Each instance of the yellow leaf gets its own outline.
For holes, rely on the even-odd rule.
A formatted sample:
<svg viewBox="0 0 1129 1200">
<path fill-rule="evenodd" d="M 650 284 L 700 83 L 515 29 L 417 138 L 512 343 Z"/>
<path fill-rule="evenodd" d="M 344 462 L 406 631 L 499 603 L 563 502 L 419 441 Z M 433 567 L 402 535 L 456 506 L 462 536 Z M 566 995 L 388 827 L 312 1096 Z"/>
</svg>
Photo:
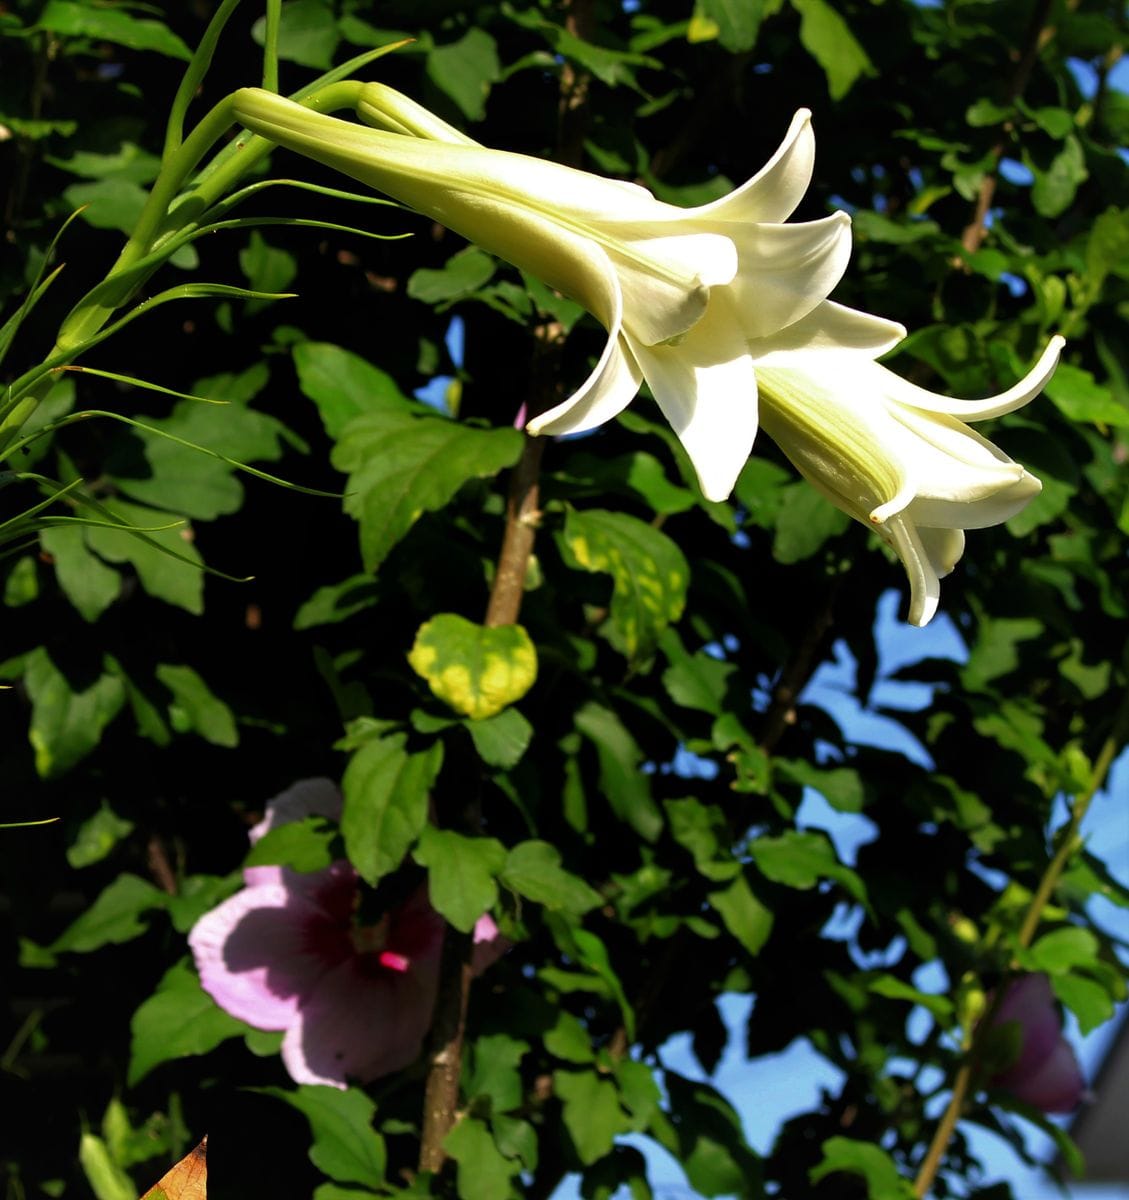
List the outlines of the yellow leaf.
<svg viewBox="0 0 1129 1200">
<path fill-rule="evenodd" d="M 207 1171 L 206 1158 L 207 1136 L 187 1155 L 175 1165 L 150 1189 L 144 1194 L 141 1200 L 207 1200 Z"/>
</svg>

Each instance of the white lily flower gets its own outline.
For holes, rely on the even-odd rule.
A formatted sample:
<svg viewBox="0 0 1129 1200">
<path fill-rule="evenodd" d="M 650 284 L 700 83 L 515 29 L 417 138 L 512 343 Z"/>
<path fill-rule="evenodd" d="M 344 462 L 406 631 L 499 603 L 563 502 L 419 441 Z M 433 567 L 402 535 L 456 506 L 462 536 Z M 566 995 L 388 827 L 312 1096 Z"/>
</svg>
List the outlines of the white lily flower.
<svg viewBox="0 0 1129 1200">
<path fill-rule="evenodd" d="M 1041 482 L 964 422 L 993 418 L 1023 407 L 1041 391 L 1055 369 L 1064 340 L 1055 336 L 1031 371 L 1009 391 L 980 401 L 962 401 L 940 396 L 913 385 L 872 360 L 868 354 L 841 350 L 800 356 L 786 351 L 766 357 L 758 372 L 761 390 L 761 421 L 766 431 L 807 479 L 835 505 L 876 532 L 901 558 L 911 583 L 910 623 L 924 626 L 937 611 L 940 578 L 951 572 L 964 550 L 966 530 L 1000 524 L 1019 512 L 1041 489 Z"/>
<path fill-rule="evenodd" d="M 559 434 L 589 430 L 619 414 L 645 380 L 688 453 L 707 499 L 726 499 L 751 450 L 759 421 L 810 482 L 847 513 L 872 528 L 900 554 L 911 582 L 910 622 L 924 626 L 936 611 L 940 580 L 964 553 L 964 530 L 998 524 L 1016 513 L 1042 488 L 1040 482 L 965 424 L 1017 409 L 1036 397 L 1054 370 L 1063 341 L 1055 337 L 1031 372 L 1010 391 L 983 401 L 955 401 L 914 386 L 874 361 L 907 335 L 899 324 L 827 300 L 844 271 L 850 248 L 849 218 L 841 212 L 819 221 L 785 225 L 811 181 L 815 143 L 807 110 L 798 111 L 780 148 L 754 178 L 717 202 L 685 210 L 659 201 L 646 189 L 521 155 L 484 148 L 390 87 L 366 83 L 356 109 L 369 128 L 321 115 L 270 93 L 248 88 L 236 94 L 236 116 L 255 132 L 374 186 L 551 284 L 586 307 L 607 328 L 609 339 L 592 374 L 568 399 L 528 422 L 531 434 Z"/>
<path fill-rule="evenodd" d="M 725 499 L 750 453 L 757 426 L 755 348 L 799 323 L 828 339 L 868 347 L 887 344 L 902 328 L 824 301 L 844 272 L 850 249 L 849 218 L 842 212 L 818 221 L 785 225 L 810 181 L 815 145 L 807 110 L 797 113 L 782 145 L 764 169 L 735 191 L 711 204 L 685 210 L 659 201 L 647 189 L 527 156 L 483 148 L 390 88 L 371 83 L 363 88 L 357 112 L 376 129 L 329 117 L 257 88 L 235 93 L 235 117 L 253 131 L 369 184 L 544 280 L 585 307 L 608 330 L 608 341 L 592 374 L 566 401 L 529 421 L 530 433 L 557 434 L 591 429 L 615 416 L 634 398 L 644 377 L 687 450 L 707 498 Z"/>
</svg>

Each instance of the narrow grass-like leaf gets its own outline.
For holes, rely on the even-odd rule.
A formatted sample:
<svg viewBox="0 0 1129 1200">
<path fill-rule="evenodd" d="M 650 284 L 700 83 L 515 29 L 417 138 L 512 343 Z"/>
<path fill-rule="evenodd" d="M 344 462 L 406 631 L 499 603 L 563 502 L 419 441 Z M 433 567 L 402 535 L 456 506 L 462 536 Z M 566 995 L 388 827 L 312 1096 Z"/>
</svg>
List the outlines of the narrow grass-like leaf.
<svg viewBox="0 0 1129 1200">
<path fill-rule="evenodd" d="M 285 178 L 273 178 L 257 181 L 242 188 L 219 201 L 208 210 L 209 219 L 216 219 L 251 197 L 270 187 L 285 186 L 315 193 L 331 198 L 342 199 L 387 207 L 402 208 L 398 203 L 381 196 L 344 190 L 297 179 Z"/>
<path fill-rule="evenodd" d="M 246 217 L 233 218 L 203 226 L 196 230 L 185 240 L 192 241 L 213 233 L 222 231 L 270 226 L 296 226 L 323 229 L 354 234 L 359 236 L 381 240 L 403 240 L 412 236 L 410 232 L 384 234 L 343 224 L 299 217 Z"/>
<path fill-rule="evenodd" d="M 299 485 L 224 455 L 219 452 L 151 425 L 112 411 L 88 409 L 67 416 L 43 426 L 32 435 L 14 444 L 14 448 L 60 428 L 93 418 L 100 417 L 116 421 L 214 458 L 236 469 L 287 489 L 313 496 L 332 499 L 342 499 L 345 493 L 324 491 Z M 92 374 L 101 374 L 141 387 L 193 400 L 201 400 L 205 398 L 174 391 L 133 378 L 91 371 Z M 227 403 L 222 401 L 204 401 L 210 403 Z M 87 370 L 78 366 L 77 370 Z"/>
<path fill-rule="evenodd" d="M 184 117 L 199 87 L 211 64 L 220 35 L 240 0 L 224 0 L 211 19 L 185 71 L 170 108 L 162 157 L 162 162 L 167 162 L 169 158 L 182 144 Z"/>
<path fill-rule="evenodd" d="M 196 401 L 206 404 L 221 406 L 229 405 L 229 401 L 210 398 L 191 393 L 186 393 L 134 377 L 104 370 L 76 364 L 69 364 L 54 369 L 59 372 L 66 371 L 78 372 L 88 375 L 94 376 L 156 392 L 176 398 Z M 74 416 L 93 415 L 99 410 L 83 410 L 82 413 L 71 414 Z"/>
<path fill-rule="evenodd" d="M 111 527 L 130 534 L 159 552 L 212 575 L 236 583 L 249 582 L 254 576 L 234 576 L 177 552 L 147 536 L 147 532 L 158 531 L 157 527 L 150 529 L 143 529 L 117 519 L 112 511 L 89 496 L 76 490 L 71 493 L 75 501 L 92 509 L 104 517 Z M 59 491 L 65 486 L 44 476 L 33 475 L 29 473 L 27 477 Z M 103 527 L 102 522 L 87 521 L 86 524 L 96 524 Z M 160 528 L 170 528 L 174 526 L 166 526 Z M 72 485 L 67 485 L 68 491 Z"/>
<path fill-rule="evenodd" d="M 62 264 L 45 277 L 47 266 L 63 234 L 69 226 L 83 211 L 84 206 L 77 209 L 67 217 L 52 239 L 35 276 L 23 301 L 16 311 L 0 329 L 0 361 L 1 363 L 21 324 L 63 268 Z"/>
</svg>

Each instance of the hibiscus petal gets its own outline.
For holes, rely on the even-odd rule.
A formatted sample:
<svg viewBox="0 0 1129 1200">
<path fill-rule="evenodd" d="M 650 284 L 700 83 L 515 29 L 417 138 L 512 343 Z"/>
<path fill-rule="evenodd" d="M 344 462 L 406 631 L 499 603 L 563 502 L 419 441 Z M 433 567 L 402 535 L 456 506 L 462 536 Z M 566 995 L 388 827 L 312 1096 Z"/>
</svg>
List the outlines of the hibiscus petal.
<svg viewBox="0 0 1129 1200">
<path fill-rule="evenodd" d="M 356 958 L 346 961 L 322 977 L 288 1029 L 282 1045 L 282 1056 L 290 1076 L 297 1082 L 345 1088 L 349 1079 L 365 1082 L 402 1069 L 417 1059 L 432 1018 L 437 984 L 437 970 L 397 972 L 382 968 L 369 961 Z"/>
<path fill-rule="evenodd" d="M 495 922 L 489 914 L 484 914 L 477 922 L 473 931 L 473 946 L 471 964 L 472 970 L 475 975 L 481 974 L 501 958 L 511 946 L 510 941 L 501 935 Z"/>
<path fill-rule="evenodd" d="M 250 842 L 255 843 L 266 833 L 283 825 L 301 820 L 308 816 L 319 815 L 334 821 L 340 821 L 343 801 L 337 785 L 327 778 L 317 777 L 298 781 L 267 802 L 263 817 L 249 832 Z"/>
<path fill-rule="evenodd" d="M 303 1001 L 326 970 L 350 955 L 351 949 L 344 931 L 317 904 L 278 885 L 245 888 L 206 914 L 194 926 L 188 938 L 203 987 L 223 1010 L 259 1029 L 285 1029 L 294 1018 Z"/>
<path fill-rule="evenodd" d="M 795 209 L 803 197 L 810 182 L 814 163 L 815 143 L 810 110 L 802 108 L 795 113 L 782 144 L 761 170 L 743 185 L 718 200 L 690 211 L 694 217 L 705 221 L 758 222 L 783 222 Z"/>
<path fill-rule="evenodd" d="M 688 453 L 706 499 L 726 500 L 750 453 L 756 433 L 758 417 L 756 376 L 745 346 L 741 324 L 725 299 L 721 297 L 678 346 L 630 346 L 660 407 Z"/>
<path fill-rule="evenodd" d="M 1021 1046 L 1018 1060 L 999 1078 L 1003 1079 L 1014 1070 L 1025 1070 L 1049 1056 L 1060 1039 L 1062 1027 L 1049 978 L 1045 973 L 1033 972 L 1017 977 L 1009 984 L 992 1022 L 997 1026 L 1016 1021 L 1022 1032 Z"/>
<path fill-rule="evenodd" d="M 1074 1110 L 1081 1101 L 1085 1092 L 1085 1082 L 1075 1053 L 1065 1038 L 1059 1036 L 1054 1046 L 1038 1067 L 1026 1073 L 1006 1086 L 1016 1097 L 1046 1113 L 1068 1113 Z"/>
</svg>

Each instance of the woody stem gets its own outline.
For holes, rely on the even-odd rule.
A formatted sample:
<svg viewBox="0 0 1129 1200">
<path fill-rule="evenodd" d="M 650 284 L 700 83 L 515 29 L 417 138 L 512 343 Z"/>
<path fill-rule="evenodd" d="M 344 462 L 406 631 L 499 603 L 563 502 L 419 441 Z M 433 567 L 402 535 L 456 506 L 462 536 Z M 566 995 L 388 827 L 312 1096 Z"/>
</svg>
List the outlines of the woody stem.
<svg viewBox="0 0 1129 1200">
<path fill-rule="evenodd" d="M 443 1144 L 456 1119 L 469 992 L 473 976 L 471 967 L 472 937 L 449 928 L 445 938 L 433 1032 L 434 1050 L 427 1074 L 419 1164 L 420 1171 L 438 1172 L 447 1158 Z M 492 627 L 516 623 L 519 615 L 528 565 L 539 519 L 539 466 L 544 446 L 543 439 L 526 436 L 522 455 L 511 476 L 506 511 L 506 524 L 484 623 Z M 467 822 L 475 833 L 481 816 L 475 811 Z"/>
</svg>

